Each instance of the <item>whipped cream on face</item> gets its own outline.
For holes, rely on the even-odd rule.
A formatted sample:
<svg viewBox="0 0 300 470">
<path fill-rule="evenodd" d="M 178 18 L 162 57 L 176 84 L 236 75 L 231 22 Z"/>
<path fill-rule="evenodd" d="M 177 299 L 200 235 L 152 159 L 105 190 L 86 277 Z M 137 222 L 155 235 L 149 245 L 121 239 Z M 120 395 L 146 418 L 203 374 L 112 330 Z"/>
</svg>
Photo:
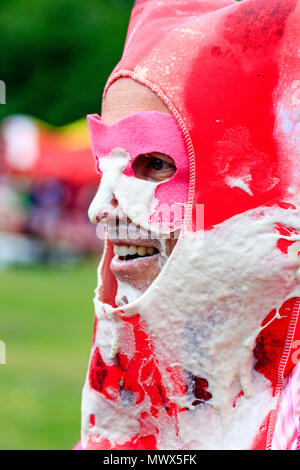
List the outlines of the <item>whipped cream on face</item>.
<svg viewBox="0 0 300 470">
<path fill-rule="evenodd" d="M 203 234 L 199 232 L 182 235 L 166 265 L 158 277 L 145 293 L 133 302 L 118 309 L 100 303 L 95 299 L 96 308 L 109 309 L 111 318 L 118 323 L 116 313 L 129 316 L 138 313 L 147 326 L 155 344 L 156 356 L 164 382 L 168 388 L 168 373 L 161 364 L 172 364 L 208 381 L 212 399 L 200 409 L 194 409 L 188 397 L 178 396 L 170 389 L 168 393 L 172 400 L 186 406 L 187 410 L 179 414 L 179 439 L 169 441 L 169 448 L 246 448 L 250 446 L 262 418 L 275 406 L 269 381 L 253 369 L 253 349 L 255 340 L 262 328 L 261 324 L 271 310 L 280 308 L 284 301 L 300 294 L 299 282 L 296 276 L 300 261 L 291 248 L 289 254 L 282 253 L 277 247 L 278 239 L 285 238 L 273 229 L 277 224 L 300 229 L 300 210 L 282 209 L 278 207 L 261 207 L 233 217 Z M 161 437 L 168 433 L 165 423 L 158 421 Z M 236 395 L 241 389 L 244 393 L 233 409 L 232 404 Z M 158 441 L 158 448 L 162 448 L 162 441 Z M 132 423 L 132 414 L 127 424 Z M 184 423 L 194 422 L 193 426 Z M 90 393 L 86 392 L 87 401 Z M 292 240 L 298 239 L 293 235 Z"/>
<path fill-rule="evenodd" d="M 138 311 L 149 327 L 151 332 L 161 340 L 169 354 L 178 359 L 185 369 L 190 370 L 196 375 L 206 377 L 212 390 L 216 408 L 224 411 L 232 400 L 228 388 L 223 385 L 238 379 L 246 396 L 251 396 L 251 357 L 254 341 L 260 330 L 260 325 L 268 313 L 275 308 L 279 308 L 286 299 L 296 295 L 299 289 L 296 273 L 298 266 L 298 259 L 282 253 L 276 246 L 278 239 L 285 238 L 273 230 L 277 222 L 289 227 L 300 228 L 299 211 L 274 207 L 267 207 L 252 210 L 234 217 L 204 233 L 204 239 L 198 240 L 200 233 L 190 233 L 179 240 L 169 261 L 159 277 L 142 297 L 132 305 L 126 306 L 123 311 L 127 314 Z M 239 350 L 239 355 L 233 358 L 225 381 L 223 367 L 226 362 L 226 356 L 234 349 Z M 184 332 L 188 320 L 195 333 L 194 344 L 186 344 Z M 156 321 L 156 316 L 152 312 L 160 311 L 160 322 Z M 214 360 L 216 352 L 221 353 L 216 364 Z M 172 295 L 166 295 L 172 285 Z M 162 295 L 166 301 L 161 303 Z M 176 324 L 176 328 L 171 327 L 172 323 Z"/>
<path fill-rule="evenodd" d="M 92 223 L 96 223 L 99 210 L 99 207 L 104 207 L 109 205 L 113 196 L 113 186 L 115 181 L 125 168 L 130 160 L 130 157 L 125 151 L 117 149 L 106 159 L 102 159 L 101 162 L 99 160 L 99 166 L 102 172 L 101 182 L 100 183 L 99 188 L 89 208 L 88 213 L 89 218 Z"/>
<path fill-rule="evenodd" d="M 142 294 L 141 290 L 136 289 L 127 283 L 120 280 L 117 280 L 118 289 L 117 290 L 117 294 L 115 299 L 116 305 L 121 306 L 125 305 L 129 303 L 133 302 L 139 298 Z"/>
</svg>

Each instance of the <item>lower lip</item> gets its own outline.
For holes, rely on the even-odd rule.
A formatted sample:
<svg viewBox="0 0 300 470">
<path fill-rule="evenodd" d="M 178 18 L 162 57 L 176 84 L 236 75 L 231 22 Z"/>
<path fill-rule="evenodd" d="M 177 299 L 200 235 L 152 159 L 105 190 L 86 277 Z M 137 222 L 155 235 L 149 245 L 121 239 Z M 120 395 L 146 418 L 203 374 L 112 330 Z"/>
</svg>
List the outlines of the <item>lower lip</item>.
<svg viewBox="0 0 300 470">
<path fill-rule="evenodd" d="M 146 269 L 158 263 L 159 257 L 159 253 L 149 256 L 141 257 L 129 260 L 128 261 L 124 260 L 120 260 L 116 254 L 112 260 L 110 266 L 112 273 L 118 277 L 118 275 L 126 275 L 135 274 L 142 270 Z"/>
</svg>

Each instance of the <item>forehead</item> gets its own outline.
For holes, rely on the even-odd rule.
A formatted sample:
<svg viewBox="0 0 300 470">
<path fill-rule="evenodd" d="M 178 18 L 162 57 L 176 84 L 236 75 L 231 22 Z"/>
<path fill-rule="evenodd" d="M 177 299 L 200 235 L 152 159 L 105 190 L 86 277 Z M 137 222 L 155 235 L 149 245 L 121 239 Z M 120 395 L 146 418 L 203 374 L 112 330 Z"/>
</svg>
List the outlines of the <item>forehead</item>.
<svg viewBox="0 0 300 470">
<path fill-rule="evenodd" d="M 102 104 L 102 121 L 106 124 L 112 124 L 130 115 L 146 111 L 155 111 L 170 114 L 169 110 L 156 94 L 146 87 L 129 78 L 120 78 L 111 85 L 107 91 Z"/>
</svg>

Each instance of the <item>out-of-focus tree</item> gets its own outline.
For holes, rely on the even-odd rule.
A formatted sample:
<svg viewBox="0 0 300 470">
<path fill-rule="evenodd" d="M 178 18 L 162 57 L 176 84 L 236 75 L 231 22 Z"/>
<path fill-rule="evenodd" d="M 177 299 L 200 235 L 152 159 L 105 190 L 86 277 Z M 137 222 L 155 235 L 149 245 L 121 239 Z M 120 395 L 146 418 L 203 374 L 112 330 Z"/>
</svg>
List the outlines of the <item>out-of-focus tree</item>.
<svg viewBox="0 0 300 470">
<path fill-rule="evenodd" d="M 90 112 L 99 112 L 101 95 L 107 77 L 120 58 L 126 33 L 133 0 L 1 0 L 0 7 L 0 79 L 6 82 L 6 105 L 0 105 L 0 119 L 9 114 L 16 113 L 31 114 L 54 125 L 61 125 L 79 118 Z"/>
</svg>

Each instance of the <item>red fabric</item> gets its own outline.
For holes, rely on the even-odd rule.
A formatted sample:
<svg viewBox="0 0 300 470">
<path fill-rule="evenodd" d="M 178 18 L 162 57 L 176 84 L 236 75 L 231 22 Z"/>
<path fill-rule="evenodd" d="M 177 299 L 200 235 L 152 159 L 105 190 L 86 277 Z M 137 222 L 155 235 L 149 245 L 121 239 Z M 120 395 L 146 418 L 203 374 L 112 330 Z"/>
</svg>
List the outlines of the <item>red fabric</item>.
<svg viewBox="0 0 300 470">
<path fill-rule="evenodd" d="M 134 73 L 137 80 L 153 84 L 168 98 L 183 120 L 192 142 L 195 156 L 195 172 L 192 176 L 195 183 L 194 204 L 205 204 L 205 226 L 208 228 L 232 216 L 275 199 L 282 199 L 289 182 L 285 175 L 287 163 L 282 157 L 274 136 L 275 119 L 273 97 L 279 78 L 279 65 L 276 61 L 276 53 L 284 37 L 286 22 L 290 18 L 289 28 L 293 28 L 291 16 L 295 9 L 298 0 L 250 0 L 239 3 L 232 1 L 177 1 L 173 4 L 166 0 L 155 5 L 151 0 L 141 0 L 133 11 L 124 52 L 121 60 L 113 72 L 112 80 L 118 73 L 127 75 L 121 71 Z M 236 176 L 253 174 L 249 188 L 254 196 L 225 184 L 224 178 L 229 171 Z M 291 84 L 297 74 L 300 59 L 294 61 L 290 75 Z M 297 40 L 294 44 L 296 57 Z M 297 33 L 295 24 L 295 38 Z"/>
<path fill-rule="evenodd" d="M 282 352 L 286 342 L 287 332 L 290 322 L 291 315 L 295 304 L 295 298 L 291 298 L 283 304 L 279 311 L 280 318 L 276 318 L 272 320 L 276 314 L 276 310 L 271 312 L 264 321 L 262 326 L 266 326 L 260 333 L 256 340 L 256 345 L 254 351 L 254 356 L 256 359 L 255 369 L 271 381 L 274 391 L 276 387 L 279 364 L 282 356 Z"/>
</svg>

